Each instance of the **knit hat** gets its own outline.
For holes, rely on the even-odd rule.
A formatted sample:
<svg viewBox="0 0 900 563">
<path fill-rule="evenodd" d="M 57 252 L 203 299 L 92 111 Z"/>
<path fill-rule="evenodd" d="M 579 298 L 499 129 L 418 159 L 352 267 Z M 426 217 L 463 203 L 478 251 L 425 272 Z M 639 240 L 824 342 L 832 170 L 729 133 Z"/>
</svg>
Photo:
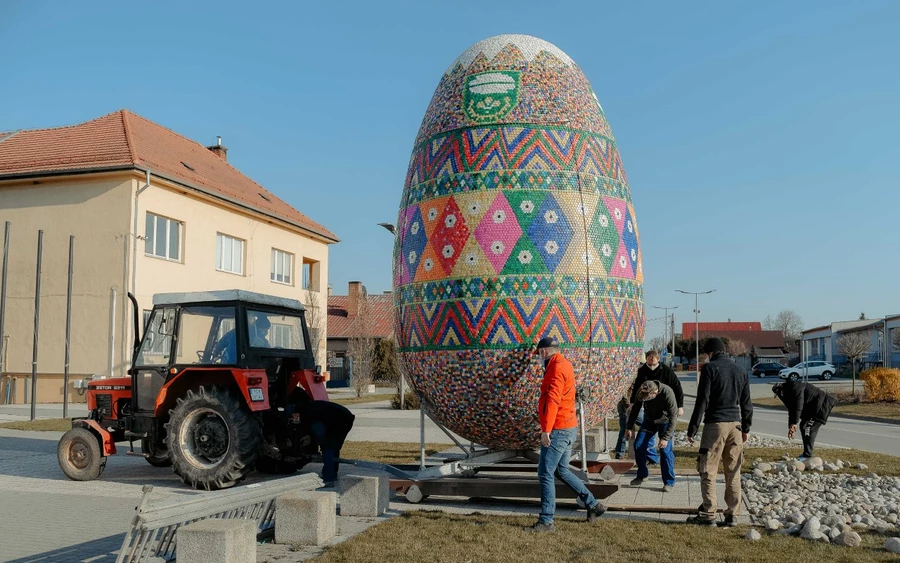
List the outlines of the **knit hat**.
<svg viewBox="0 0 900 563">
<path fill-rule="evenodd" d="M 702 352 L 710 355 L 714 354 L 718 352 L 725 352 L 726 348 L 724 343 L 719 337 L 714 337 L 707 340 L 703 347 Z"/>
</svg>

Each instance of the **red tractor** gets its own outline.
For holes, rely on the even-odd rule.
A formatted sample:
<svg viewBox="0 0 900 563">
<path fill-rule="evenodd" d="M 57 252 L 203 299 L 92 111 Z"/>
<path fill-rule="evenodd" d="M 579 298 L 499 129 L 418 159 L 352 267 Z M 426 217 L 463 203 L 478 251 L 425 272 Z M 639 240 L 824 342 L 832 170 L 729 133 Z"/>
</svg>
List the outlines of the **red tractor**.
<svg viewBox="0 0 900 563">
<path fill-rule="evenodd" d="M 152 466 L 171 466 L 184 482 L 196 488 L 209 490 L 232 487 L 253 470 L 288 474 L 309 461 L 317 447 L 304 430 L 297 411 L 301 402 L 327 399 L 325 381 L 310 349 L 304 308 L 299 301 L 238 290 L 155 295 L 154 306 L 142 338 L 138 338 L 138 303 L 130 293 L 135 315 L 135 339 L 130 377 L 91 380 L 87 391 L 88 417 L 74 420 L 58 444 L 58 461 L 64 473 L 73 480 L 93 480 L 103 472 L 108 456 L 116 453 L 116 442 L 130 442 L 128 454 L 144 456 Z M 134 452 L 134 441 L 140 441 L 141 453 Z"/>
</svg>

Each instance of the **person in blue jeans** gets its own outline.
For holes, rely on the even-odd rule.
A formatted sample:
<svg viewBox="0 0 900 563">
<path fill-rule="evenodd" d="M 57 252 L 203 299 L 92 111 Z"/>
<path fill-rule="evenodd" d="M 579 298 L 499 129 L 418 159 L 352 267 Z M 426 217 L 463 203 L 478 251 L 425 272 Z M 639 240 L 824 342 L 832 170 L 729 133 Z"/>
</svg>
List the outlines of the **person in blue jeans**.
<svg viewBox="0 0 900 563">
<path fill-rule="evenodd" d="M 540 456 L 538 466 L 538 475 L 541 493 L 541 509 L 538 521 L 528 529 L 535 532 L 555 531 L 554 520 L 556 505 L 556 477 L 562 481 L 577 494 L 587 509 L 587 521 L 593 522 L 606 511 L 606 506 L 595 498 L 582 481 L 573 474 L 569 468 L 572 446 L 576 439 L 577 423 L 575 407 L 576 393 L 573 365 L 560 353 L 557 341 L 554 337 L 545 337 L 538 343 L 536 352 L 543 359 L 545 368 L 538 405 L 538 416 L 540 427 Z"/>
<path fill-rule="evenodd" d="M 641 387 L 627 425 L 626 438 L 630 439 L 637 417 L 636 410 L 642 407 L 644 411 L 644 418 L 635 440 L 635 458 L 638 468 L 637 477 L 629 483 L 633 486 L 640 486 L 650 474 L 647 465 L 653 437 L 659 436 L 659 456 L 664 492 L 670 491 L 675 484 L 673 444 L 673 437 L 678 414 L 678 408 L 674 392 L 670 387 L 657 381 L 645 381 Z"/>
</svg>

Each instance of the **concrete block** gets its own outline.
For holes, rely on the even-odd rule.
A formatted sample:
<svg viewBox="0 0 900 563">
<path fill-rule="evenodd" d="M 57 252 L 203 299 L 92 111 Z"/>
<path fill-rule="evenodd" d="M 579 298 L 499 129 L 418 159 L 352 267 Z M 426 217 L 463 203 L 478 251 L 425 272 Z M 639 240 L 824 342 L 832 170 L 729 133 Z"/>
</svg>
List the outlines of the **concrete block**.
<svg viewBox="0 0 900 563">
<path fill-rule="evenodd" d="M 177 560 L 192 563 L 256 563 L 256 544 L 257 522 L 249 520 L 225 519 L 204 519 L 180 528 L 176 531 L 177 551 Z"/>
<path fill-rule="evenodd" d="M 336 517 L 337 494 L 333 492 L 302 491 L 291 493 L 276 498 L 275 529 L 275 542 L 279 544 L 320 546 L 326 544 L 335 536 L 337 528 Z"/>
<path fill-rule="evenodd" d="M 604 446 L 602 434 L 602 431 L 596 431 L 592 430 L 585 433 L 585 444 L 588 452 L 602 452 Z M 580 440 L 573 444 L 573 451 L 580 452 L 581 444 Z M 614 444 L 610 444 L 610 448 L 614 446 Z"/>
<path fill-rule="evenodd" d="M 387 510 L 390 498 L 389 480 L 387 476 L 364 476 L 348 475 L 341 478 L 339 482 L 341 497 L 341 516 L 376 517 L 381 515 Z"/>
</svg>

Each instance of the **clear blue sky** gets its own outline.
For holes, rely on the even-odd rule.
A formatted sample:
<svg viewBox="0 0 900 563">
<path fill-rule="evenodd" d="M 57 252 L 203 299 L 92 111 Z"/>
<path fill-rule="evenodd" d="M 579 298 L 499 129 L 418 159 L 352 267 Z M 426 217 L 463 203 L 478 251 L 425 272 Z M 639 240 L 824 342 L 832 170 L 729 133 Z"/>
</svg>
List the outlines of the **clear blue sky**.
<svg viewBox="0 0 900 563">
<path fill-rule="evenodd" d="M 693 299 L 674 290 L 719 290 L 701 300 L 702 320 L 759 320 L 786 307 L 801 313 L 807 327 L 839 320 L 899 312 L 900 248 L 896 218 L 900 209 L 900 2 L 890 0 L 791 2 L 518 2 L 429 2 L 42 2 L 0 1 L 0 130 L 70 125 L 126 107 L 199 142 L 210 143 L 221 134 L 233 165 L 339 235 L 343 242 L 331 247 L 329 280 L 337 293 L 345 293 L 348 280 L 362 280 L 371 293 L 391 289 L 391 236 L 374 224 L 395 219 L 409 156 L 419 123 L 443 71 L 463 50 L 480 39 L 502 33 L 529 33 L 558 45 L 582 67 L 608 115 L 622 153 L 634 198 L 644 255 L 649 337 L 662 333 L 655 305 L 679 305 L 677 322 L 693 319 Z"/>
</svg>

